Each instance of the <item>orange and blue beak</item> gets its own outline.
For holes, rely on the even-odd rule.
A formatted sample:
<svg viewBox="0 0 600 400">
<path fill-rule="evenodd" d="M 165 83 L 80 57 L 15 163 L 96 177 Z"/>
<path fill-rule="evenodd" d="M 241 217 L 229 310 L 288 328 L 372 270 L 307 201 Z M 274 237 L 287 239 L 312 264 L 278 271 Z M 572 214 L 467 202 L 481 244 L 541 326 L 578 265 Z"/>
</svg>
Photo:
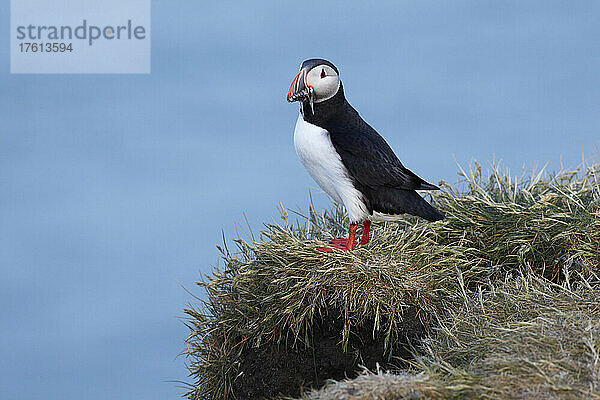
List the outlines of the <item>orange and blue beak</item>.
<svg viewBox="0 0 600 400">
<path fill-rule="evenodd" d="M 302 68 L 296 76 L 292 82 L 289 90 L 287 96 L 287 101 L 292 102 L 308 100 L 312 100 L 312 87 L 306 84 L 306 69 Z"/>
</svg>

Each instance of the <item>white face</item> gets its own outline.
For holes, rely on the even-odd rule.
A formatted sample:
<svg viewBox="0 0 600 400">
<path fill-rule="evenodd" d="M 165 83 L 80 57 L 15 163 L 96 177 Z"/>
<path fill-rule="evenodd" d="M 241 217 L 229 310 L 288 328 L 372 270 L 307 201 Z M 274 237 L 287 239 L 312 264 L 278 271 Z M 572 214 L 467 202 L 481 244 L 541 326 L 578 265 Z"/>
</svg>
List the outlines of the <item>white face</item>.
<svg viewBox="0 0 600 400">
<path fill-rule="evenodd" d="M 327 65 L 320 65 L 311 69 L 306 76 L 306 84 L 312 86 L 314 93 L 314 102 L 317 103 L 327 100 L 334 96 L 338 91 L 340 84 L 340 80 L 339 76 L 334 69 Z"/>
</svg>

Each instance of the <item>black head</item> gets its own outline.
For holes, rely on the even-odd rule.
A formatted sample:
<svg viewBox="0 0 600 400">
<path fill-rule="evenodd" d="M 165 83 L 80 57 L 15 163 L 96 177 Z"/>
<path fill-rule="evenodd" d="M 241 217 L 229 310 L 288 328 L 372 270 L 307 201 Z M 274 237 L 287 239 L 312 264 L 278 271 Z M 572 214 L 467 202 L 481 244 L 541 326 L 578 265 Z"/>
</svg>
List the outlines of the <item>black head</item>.
<svg viewBox="0 0 600 400">
<path fill-rule="evenodd" d="M 304 61 L 301 65 L 300 69 L 302 70 L 303 69 L 310 70 L 315 67 L 322 65 L 326 65 L 333 69 L 339 76 L 339 72 L 336 66 L 327 60 L 323 59 L 309 59 Z"/>
<path fill-rule="evenodd" d="M 287 99 L 290 102 L 300 101 L 303 102 L 307 101 L 313 108 L 315 103 L 320 103 L 332 98 L 337 94 L 341 87 L 341 82 L 338 69 L 329 61 L 322 59 L 308 59 L 301 64 L 300 70 L 294 79 L 288 92 Z"/>
</svg>

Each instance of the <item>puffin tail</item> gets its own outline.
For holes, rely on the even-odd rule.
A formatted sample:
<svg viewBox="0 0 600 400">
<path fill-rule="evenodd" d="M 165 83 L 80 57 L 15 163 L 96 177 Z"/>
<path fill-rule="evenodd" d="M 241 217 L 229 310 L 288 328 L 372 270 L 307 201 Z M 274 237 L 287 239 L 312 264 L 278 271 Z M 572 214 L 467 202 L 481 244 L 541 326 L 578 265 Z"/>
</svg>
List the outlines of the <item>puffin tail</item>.
<svg viewBox="0 0 600 400">
<path fill-rule="evenodd" d="M 417 190 L 440 190 L 440 188 L 438 186 L 428 183 L 424 181 L 424 182 L 421 183 L 420 186 L 415 189 Z"/>
<path fill-rule="evenodd" d="M 432 222 L 444 219 L 446 216 L 436 209 L 415 191 L 411 190 L 395 189 L 386 188 L 371 192 L 369 195 L 373 209 L 378 212 L 391 215 L 408 214 L 418 216 Z"/>
<path fill-rule="evenodd" d="M 418 215 L 427 220 L 431 222 L 433 222 L 445 219 L 445 215 L 443 214 L 423 199 L 421 200 L 424 204 L 420 211 L 421 211 L 421 213 L 416 215 Z"/>
<path fill-rule="evenodd" d="M 402 191 L 401 194 L 403 207 L 407 213 L 418 216 L 432 222 L 444 219 L 445 215 L 440 212 L 416 192 L 414 191 Z"/>
</svg>

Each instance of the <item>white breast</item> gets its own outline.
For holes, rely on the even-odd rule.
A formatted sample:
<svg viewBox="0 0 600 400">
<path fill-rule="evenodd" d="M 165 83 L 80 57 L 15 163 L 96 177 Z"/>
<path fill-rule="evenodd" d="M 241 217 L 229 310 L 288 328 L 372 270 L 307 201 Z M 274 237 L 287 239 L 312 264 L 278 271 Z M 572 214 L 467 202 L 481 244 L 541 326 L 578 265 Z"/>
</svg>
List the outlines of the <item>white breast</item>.
<svg viewBox="0 0 600 400">
<path fill-rule="evenodd" d="M 328 131 L 305 121 L 301 114 L 297 121 L 294 133 L 294 140 L 296 151 L 302 163 L 316 182 L 333 200 L 344 205 L 352 222 L 359 222 L 369 217 L 369 211 L 364 203 L 362 193 L 355 188 L 347 170 L 332 143 Z"/>
</svg>

